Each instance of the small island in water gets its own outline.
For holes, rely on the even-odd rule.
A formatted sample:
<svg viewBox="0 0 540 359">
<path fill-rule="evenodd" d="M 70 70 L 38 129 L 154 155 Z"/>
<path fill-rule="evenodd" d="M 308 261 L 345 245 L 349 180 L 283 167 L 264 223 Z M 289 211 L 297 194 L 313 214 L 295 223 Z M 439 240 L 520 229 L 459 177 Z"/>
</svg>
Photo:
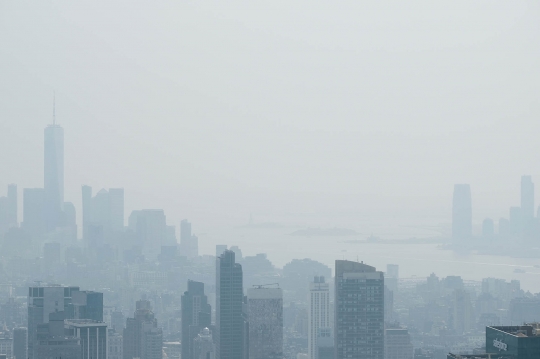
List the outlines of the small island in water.
<svg viewBox="0 0 540 359">
<path fill-rule="evenodd" d="M 360 235 L 355 230 L 333 227 L 335 228 L 314 228 L 300 229 L 295 231 L 290 234 L 296 236 L 302 236 L 306 237 L 317 236 L 355 236 Z"/>
</svg>

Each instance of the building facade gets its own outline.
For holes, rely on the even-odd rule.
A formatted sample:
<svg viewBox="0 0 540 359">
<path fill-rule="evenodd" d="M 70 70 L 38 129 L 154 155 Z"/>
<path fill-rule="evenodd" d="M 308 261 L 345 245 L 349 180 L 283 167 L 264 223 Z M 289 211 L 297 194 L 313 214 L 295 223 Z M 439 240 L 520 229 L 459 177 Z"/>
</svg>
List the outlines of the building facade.
<svg viewBox="0 0 540 359">
<path fill-rule="evenodd" d="M 324 328 L 331 327 L 330 318 L 330 299 L 329 284 L 325 282 L 324 276 L 316 276 L 310 285 L 308 308 L 308 359 L 317 359 L 317 339 L 319 328 Z"/>
<path fill-rule="evenodd" d="M 247 290 L 249 330 L 249 359 L 279 359 L 283 358 L 283 294 L 281 288 L 275 288 L 255 287 Z"/>
<path fill-rule="evenodd" d="M 335 310 L 334 341 L 335 359 L 357 358 L 368 359 L 384 359 L 384 278 L 383 273 L 368 265 L 361 263 L 343 260 L 337 260 L 335 266 Z"/>
<path fill-rule="evenodd" d="M 211 307 L 204 292 L 204 283 L 188 280 L 188 289 L 181 298 L 182 326 L 182 358 L 187 359 L 191 359 L 194 357 L 193 352 L 193 341 L 201 331 L 201 330 L 211 326 Z"/>
</svg>

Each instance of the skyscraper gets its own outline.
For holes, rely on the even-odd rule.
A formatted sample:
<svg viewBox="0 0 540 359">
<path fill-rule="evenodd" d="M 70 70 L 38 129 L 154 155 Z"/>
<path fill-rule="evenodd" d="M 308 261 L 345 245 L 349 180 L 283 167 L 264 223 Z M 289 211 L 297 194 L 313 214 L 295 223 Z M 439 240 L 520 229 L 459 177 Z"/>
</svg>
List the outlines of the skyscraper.
<svg viewBox="0 0 540 359">
<path fill-rule="evenodd" d="M 102 189 L 92 198 L 92 187 L 85 185 L 82 188 L 83 210 L 83 239 L 88 243 L 93 241 L 90 235 L 92 231 L 91 227 L 100 227 L 106 238 L 109 233 L 123 231 L 124 227 L 124 188 L 112 188 L 108 190 Z"/>
<path fill-rule="evenodd" d="M 194 258 L 198 256 L 198 238 L 192 234 L 191 223 L 185 219 L 181 221 L 180 228 L 180 245 L 182 254 L 189 258 Z"/>
<path fill-rule="evenodd" d="M 57 312 L 63 312 L 71 302 L 72 298 L 72 292 L 78 291 L 79 287 L 46 286 L 44 287 L 30 287 L 28 299 L 28 358 L 33 359 L 37 359 L 37 333 L 39 325 L 48 323 L 50 314 Z M 62 313 L 62 323 L 65 315 Z"/>
<path fill-rule="evenodd" d="M 317 359 L 317 341 L 319 328 L 326 328 L 331 327 L 330 320 L 330 301 L 329 284 L 325 282 L 324 276 L 316 276 L 310 286 L 308 309 L 308 359 Z"/>
<path fill-rule="evenodd" d="M 46 220 L 46 229 L 49 231 L 55 229 L 61 223 L 64 199 L 64 135 L 63 128 L 55 123 L 53 119 L 53 124 L 46 127 L 44 131 L 44 197 Z"/>
<path fill-rule="evenodd" d="M 521 213 L 523 218 L 526 222 L 534 217 L 534 184 L 530 175 L 525 175 L 521 177 Z"/>
<path fill-rule="evenodd" d="M 15 328 L 13 331 L 13 353 L 14 359 L 28 359 L 27 352 L 27 328 Z"/>
<path fill-rule="evenodd" d="M 18 224 L 17 219 L 17 186 L 14 184 L 8 185 L 7 197 L 0 197 L 0 239 L 8 229 L 13 227 L 17 227 Z"/>
<path fill-rule="evenodd" d="M 454 187 L 453 200 L 452 223 L 452 238 L 459 240 L 467 239 L 472 237 L 472 211 L 471 192 L 469 184 L 456 184 Z"/>
<path fill-rule="evenodd" d="M 155 258 L 161 251 L 161 246 L 166 244 L 166 234 L 167 232 L 166 217 L 162 209 L 147 209 L 143 210 L 137 210 L 132 212 L 129 218 L 129 228 L 135 232 L 140 245 L 143 249 L 143 254 L 150 258 Z"/>
<path fill-rule="evenodd" d="M 23 191 L 23 218 L 22 227 L 27 231 L 34 236 L 38 236 L 44 233 L 46 229 L 45 218 L 45 202 L 44 189 L 40 188 L 25 188 Z"/>
<path fill-rule="evenodd" d="M 334 341 L 335 359 L 357 358 L 370 359 L 384 359 L 384 278 L 383 273 L 368 265 L 361 263 L 343 260 L 336 260 L 335 269 L 335 332 Z"/>
<path fill-rule="evenodd" d="M 188 289 L 181 298 L 182 326 L 182 358 L 190 359 L 194 359 L 193 348 L 193 341 L 204 328 L 210 327 L 211 323 L 211 307 L 204 292 L 204 283 L 188 280 Z"/>
<path fill-rule="evenodd" d="M 101 322 L 89 319 L 69 319 L 65 321 L 65 330 L 70 336 L 78 339 L 80 344 L 80 359 L 107 359 L 107 327 L 106 323 Z"/>
<path fill-rule="evenodd" d="M 262 286 L 253 288 L 247 289 L 249 329 L 249 359 L 283 359 L 283 296 L 281 288 L 266 288 Z"/>
<path fill-rule="evenodd" d="M 151 310 L 150 301 L 142 300 L 136 302 L 136 310 L 134 314 L 134 318 L 128 318 L 126 322 L 126 327 L 123 332 L 123 355 L 124 359 L 131 359 L 135 358 L 146 359 L 162 359 L 163 336 L 161 328 L 157 328 L 157 320 Z"/>
<path fill-rule="evenodd" d="M 215 346 L 213 341 L 212 334 L 208 328 L 204 328 L 201 333 L 197 335 L 193 342 L 193 359 L 215 359 Z"/>
<path fill-rule="evenodd" d="M 243 312 L 243 277 L 242 266 L 235 262 L 235 253 L 229 250 L 226 250 L 216 259 L 216 333 L 214 333 L 216 352 L 216 359 L 244 359 L 245 349 L 244 336 L 245 324 Z"/>
</svg>

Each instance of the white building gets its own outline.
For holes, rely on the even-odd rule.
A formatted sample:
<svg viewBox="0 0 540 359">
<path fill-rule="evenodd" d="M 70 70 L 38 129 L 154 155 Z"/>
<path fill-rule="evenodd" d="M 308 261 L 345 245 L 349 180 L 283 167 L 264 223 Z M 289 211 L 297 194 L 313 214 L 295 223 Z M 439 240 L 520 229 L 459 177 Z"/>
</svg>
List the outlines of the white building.
<svg viewBox="0 0 540 359">
<path fill-rule="evenodd" d="M 308 359 L 317 359 L 317 337 L 319 328 L 331 328 L 330 317 L 330 299 L 329 284 L 325 282 L 325 278 L 322 276 L 315 276 L 314 282 L 310 283 L 310 289 L 308 303 L 309 306 L 308 311 Z"/>
</svg>

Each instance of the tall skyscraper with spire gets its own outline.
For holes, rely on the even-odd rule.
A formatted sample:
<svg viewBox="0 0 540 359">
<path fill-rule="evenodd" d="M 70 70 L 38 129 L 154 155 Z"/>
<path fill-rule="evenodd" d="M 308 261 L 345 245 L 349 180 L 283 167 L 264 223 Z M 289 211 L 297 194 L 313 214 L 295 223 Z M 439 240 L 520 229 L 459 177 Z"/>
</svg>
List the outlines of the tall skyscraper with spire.
<svg viewBox="0 0 540 359">
<path fill-rule="evenodd" d="M 55 104 L 53 101 L 53 123 L 45 128 L 44 133 L 44 203 L 46 219 L 46 229 L 49 231 L 55 229 L 61 222 L 64 200 L 64 135 L 63 128 L 56 124 L 55 111 Z"/>
</svg>

